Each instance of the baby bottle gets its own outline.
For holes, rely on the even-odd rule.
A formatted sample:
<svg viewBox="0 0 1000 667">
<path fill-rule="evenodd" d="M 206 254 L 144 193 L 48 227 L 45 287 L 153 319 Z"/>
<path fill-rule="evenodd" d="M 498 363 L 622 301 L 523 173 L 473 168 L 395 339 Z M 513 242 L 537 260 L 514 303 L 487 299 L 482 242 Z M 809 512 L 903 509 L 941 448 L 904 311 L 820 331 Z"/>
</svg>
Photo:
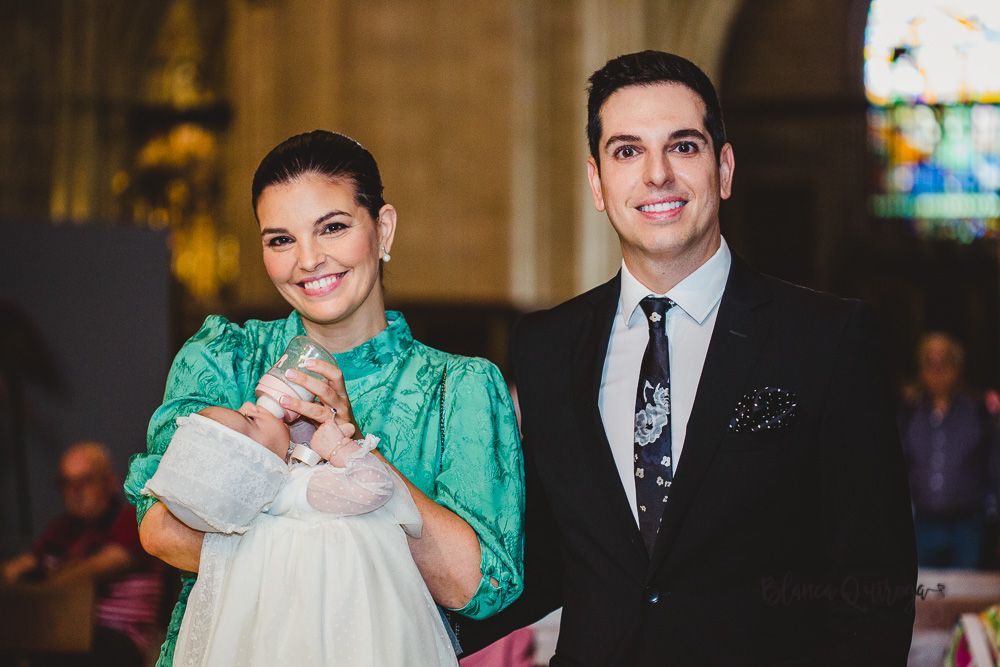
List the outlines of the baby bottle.
<svg viewBox="0 0 1000 667">
<path fill-rule="evenodd" d="M 320 359 L 335 365 L 334 359 L 322 346 L 305 336 L 297 336 L 291 340 L 283 354 L 277 362 L 259 381 L 255 391 L 257 398 L 256 404 L 286 422 L 290 422 L 299 417 L 297 413 L 281 406 L 279 400 L 284 395 L 293 396 L 305 401 L 312 401 L 316 396 L 303 387 L 285 379 L 285 372 L 291 368 L 319 379 L 324 379 L 322 375 L 304 368 L 305 361 L 309 359 Z"/>
</svg>

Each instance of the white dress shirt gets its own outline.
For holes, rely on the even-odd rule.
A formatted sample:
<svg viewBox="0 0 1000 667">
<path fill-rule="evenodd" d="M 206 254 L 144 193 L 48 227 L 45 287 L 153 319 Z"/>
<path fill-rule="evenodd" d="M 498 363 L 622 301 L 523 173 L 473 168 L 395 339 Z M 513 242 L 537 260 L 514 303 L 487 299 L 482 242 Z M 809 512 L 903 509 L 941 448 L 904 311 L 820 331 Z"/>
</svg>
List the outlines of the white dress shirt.
<svg viewBox="0 0 1000 667">
<path fill-rule="evenodd" d="M 648 324 L 638 303 L 647 296 L 666 296 L 677 304 L 666 312 L 665 327 L 669 343 L 671 435 L 673 468 L 676 472 L 681 457 L 687 425 L 733 258 L 726 242 L 723 238 L 720 247 L 709 260 L 665 294 L 655 294 L 633 276 L 623 262 L 621 272 L 621 292 L 604 364 L 599 395 L 599 408 L 614 459 L 634 516 L 638 524 L 634 476 L 634 435 L 635 407 L 640 367 L 648 340 Z"/>
</svg>

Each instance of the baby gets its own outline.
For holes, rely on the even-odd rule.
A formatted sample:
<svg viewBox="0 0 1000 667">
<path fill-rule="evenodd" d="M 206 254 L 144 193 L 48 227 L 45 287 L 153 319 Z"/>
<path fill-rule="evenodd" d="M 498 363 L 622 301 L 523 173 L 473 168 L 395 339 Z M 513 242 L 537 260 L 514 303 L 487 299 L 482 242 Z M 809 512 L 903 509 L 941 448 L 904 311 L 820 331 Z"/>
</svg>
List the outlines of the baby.
<svg viewBox="0 0 1000 667">
<path fill-rule="evenodd" d="M 406 533 L 419 538 L 421 518 L 401 479 L 370 452 L 379 442 L 373 435 L 357 442 L 331 418 L 314 433 L 303 463 L 287 457 L 292 449 L 286 424 L 248 401 L 238 411 L 216 406 L 178 420 L 178 427 L 158 469 L 143 491 L 160 498 L 179 519 L 205 533 L 198 578 L 190 595 L 176 645 L 174 665 L 248 665 L 458 665 L 452 645 L 439 612 L 409 552 Z"/>
</svg>

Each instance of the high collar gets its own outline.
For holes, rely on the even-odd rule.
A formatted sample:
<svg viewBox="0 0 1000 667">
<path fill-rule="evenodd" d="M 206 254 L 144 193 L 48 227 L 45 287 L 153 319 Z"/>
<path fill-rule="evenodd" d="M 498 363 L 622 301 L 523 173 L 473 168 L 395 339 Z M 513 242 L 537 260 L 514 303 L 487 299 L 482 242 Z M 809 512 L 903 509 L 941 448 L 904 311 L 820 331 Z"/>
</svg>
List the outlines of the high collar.
<svg viewBox="0 0 1000 667">
<path fill-rule="evenodd" d="M 719 302 L 725 289 L 732 262 L 732 256 L 725 239 L 721 238 L 720 247 L 712 257 L 665 294 L 657 294 L 653 292 L 632 275 L 623 260 L 621 274 L 621 293 L 619 307 L 619 312 L 627 326 L 631 327 L 645 321 L 644 317 L 635 315 L 641 300 L 647 296 L 666 296 L 700 325 L 704 321 Z"/>
<path fill-rule="evenodd" d="M 400 312 L 387 310 L 386 315 L 388 326 L 374 337 L 352 349 L 333 355 L 344 376 L 345 381 L 355 380 L 382 370 L 408 351 L 414 342 L 409 326 Z M 300 316 L 295 312 L 292 317 L 297 320 L 297 328 L 302 329 L 301 335 L 305 335 Z"/>
</svg>

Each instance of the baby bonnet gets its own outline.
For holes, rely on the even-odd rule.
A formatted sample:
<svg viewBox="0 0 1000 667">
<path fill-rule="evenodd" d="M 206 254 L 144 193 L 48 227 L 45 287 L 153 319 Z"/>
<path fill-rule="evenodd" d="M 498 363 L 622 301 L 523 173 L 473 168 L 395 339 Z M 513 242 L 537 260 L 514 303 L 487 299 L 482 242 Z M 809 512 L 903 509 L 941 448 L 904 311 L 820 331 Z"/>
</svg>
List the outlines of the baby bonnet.
<svg viewBox="0 0 1000 667">
<path fill-rule="evenodd" d="M 177 418 L 177 428 L 156 472 L 142 490 L 142 494 L 155 496 L 180 520 L 194 529 L 206 532 L 243 533 L 249 528 L 251 521 L 272 502 L 288 469 L 287 464 L 272 452 L 250 438 L 202 415 L 194 414 Z"/>
</svg>

